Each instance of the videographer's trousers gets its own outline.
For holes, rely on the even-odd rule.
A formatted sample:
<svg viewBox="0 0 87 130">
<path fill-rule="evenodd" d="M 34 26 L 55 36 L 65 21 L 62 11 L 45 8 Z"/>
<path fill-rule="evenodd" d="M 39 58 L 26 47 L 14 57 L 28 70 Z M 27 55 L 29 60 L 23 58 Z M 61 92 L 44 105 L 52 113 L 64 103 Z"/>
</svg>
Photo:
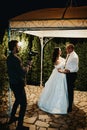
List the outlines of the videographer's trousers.
<svg viewBox="0 0 87 130">
<path fill-rule="evenodd" d="M 18 126 L 22 126 L 23 125 L 23 121 L 26 109 L 27 104 L 27 100 L 25 91 L 24 86 L 20 83 L 16 84 L 10 84 L 10 86 L 14 94 L 15 100 L 13 105 L 11 114 L 11 118 L 14 118 L 17 111 L 18 106 L 20 105 L 19 115 L 18 122 Z"/>
</svg>

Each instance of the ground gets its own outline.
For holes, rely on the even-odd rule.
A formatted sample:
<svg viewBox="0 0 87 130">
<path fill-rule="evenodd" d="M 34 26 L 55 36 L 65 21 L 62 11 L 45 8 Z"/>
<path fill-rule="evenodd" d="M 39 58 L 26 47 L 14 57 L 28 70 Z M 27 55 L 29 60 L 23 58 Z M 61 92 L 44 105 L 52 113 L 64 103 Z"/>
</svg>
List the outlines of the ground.
<svg viewBox="0 0 87 130">
<path fill-rule="evenodd" d="M 43 88 L 44 87 L 36 86 L 26 85 L 25 90 L 26 90 L 28 103 L 26 112 L 24 120 L 24 125 L 29 127 L 30 129 L 31 130 L 87 130 L 87 92 L 82 91 L 78 91 L 74 90 L 74 98 L 73 111 L 70 113 L 66 115 L 50 114 L 43 111 L 38 108 L 37 103 L 38 99 Z M 11 91 L 11 98 L 8 97 L 10 97 L 9 91 L 8 91 L 3 99 L 4 101 L 0 107 L 0 130 L 15 130 L 17 123 L 16 124 L 14 123 L 9 126 L 5 123 L 8 122 L 9 116 L 9 111 L 14 100 L 13 94 Z M 18 111 L 17 114 L 18 116 Z M 7 98 L 8 100 L 6 100 Z M 10 100 L 8 99 L 12 99 Z"/>
</svg>

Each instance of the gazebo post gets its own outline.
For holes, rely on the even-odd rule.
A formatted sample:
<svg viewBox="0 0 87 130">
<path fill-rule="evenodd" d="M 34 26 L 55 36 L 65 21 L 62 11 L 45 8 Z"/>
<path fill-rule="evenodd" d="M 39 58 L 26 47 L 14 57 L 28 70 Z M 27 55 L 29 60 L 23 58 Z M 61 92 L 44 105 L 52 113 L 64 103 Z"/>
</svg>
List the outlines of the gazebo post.
<svg viewBox="0 0 87 130">
<path fill-rule="evenodd" d="M 7 112 L 10 117 L 11 111 L 12 110 L 11 89 L 10 89 L 10 84 L 8 83 L 8 104 L 9 104 L 9 107 L 8 107 L 8 112 Z M 10 31 L 10 28 L 8 28 L 8 43 L 10 41 L 10 33 L 11 31 Z M 9 55 L 9 51 L 8 51 L 8 55 Z M 9 82 L 9 81 L 8 81 Z"/>
<path fill-rule="evenodd" d="M 41 71 L 40 82 L 40 86 L 44 85 L 43 84 L 43 77 L 42 79 L 43 75 L 43 50 L 45 45 L 52 39 L 54 38 L 49 38 L 46 42 L 45 40 L 43 45 L 43 37 L 40 37 L 41 49 Z"/>
<path fill-rule="evenodd" d="M 41 47 L 41 69 L 40 82 L 40 86 L 42 86 L 42 77 L 43 65 L 43 37 L 40 37 Z"/>
</svg>

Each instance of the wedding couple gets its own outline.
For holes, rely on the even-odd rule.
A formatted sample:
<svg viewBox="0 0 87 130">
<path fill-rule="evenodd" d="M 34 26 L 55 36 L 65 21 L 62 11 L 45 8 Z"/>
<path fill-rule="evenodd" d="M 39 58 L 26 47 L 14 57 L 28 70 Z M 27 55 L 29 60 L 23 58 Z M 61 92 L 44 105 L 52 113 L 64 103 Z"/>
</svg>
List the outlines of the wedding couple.
<svg viewBox="0 0 87 130">
<path fill-rule="evenodd" d="M 79 68 L 78 66 L 79 62 L 79 60 L 78 56 L 74 50 L 74 45 L 70 43 L 66 45 L 66 49 L 67 55 L 66 59 L 65 59 L 61 57 L 61 49 L 58 47 L 54 49 L 53 56 L 52 60 L 54 65 L 54 68 L 49 78 L 45 84 L 45 86 L 42 91 L 42 92 L 38 101 L 38 105 L 40 109 L 46 112 L 53 114 L 67 114 L 67 113 L 72 111 L 73 100 L 74 96 L 74 84 L 77 76 L 77 72 Z"/>
</svg>

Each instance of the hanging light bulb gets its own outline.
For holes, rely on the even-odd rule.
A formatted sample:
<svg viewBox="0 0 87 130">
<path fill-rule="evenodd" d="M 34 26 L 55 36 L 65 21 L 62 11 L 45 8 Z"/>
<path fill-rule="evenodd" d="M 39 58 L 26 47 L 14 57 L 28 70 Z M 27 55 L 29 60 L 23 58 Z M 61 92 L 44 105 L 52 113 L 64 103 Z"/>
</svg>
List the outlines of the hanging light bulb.
<svg viewBox="0 0 87 130">
<path fill-rule="evenodd" d="M 22 46 L 22 42 L 18 42 L 18 46 L 21 47 Z"/>
</svg>

